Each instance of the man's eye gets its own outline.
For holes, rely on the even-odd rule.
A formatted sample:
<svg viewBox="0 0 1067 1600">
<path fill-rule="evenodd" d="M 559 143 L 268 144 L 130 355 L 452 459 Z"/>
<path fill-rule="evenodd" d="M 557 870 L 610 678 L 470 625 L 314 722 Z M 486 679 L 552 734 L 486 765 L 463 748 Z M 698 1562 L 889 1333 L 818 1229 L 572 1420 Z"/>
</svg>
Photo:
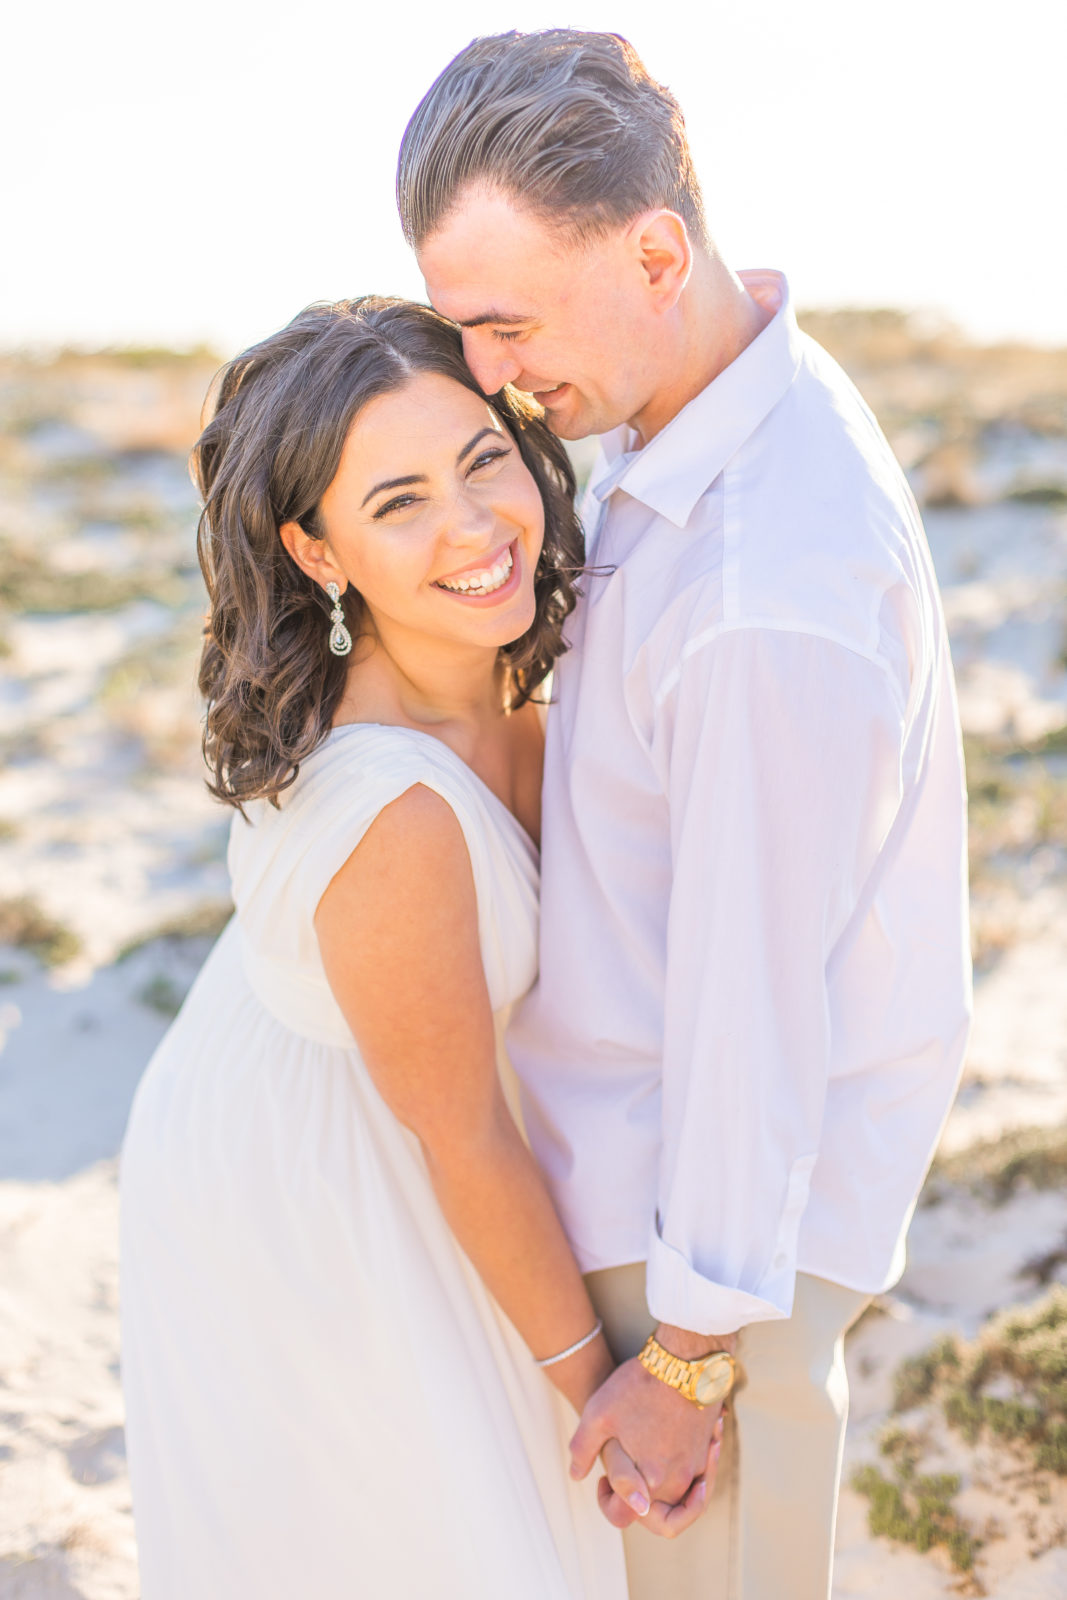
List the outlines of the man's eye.
<svg viewBox="0 0 1067 1600">
<path fill-rule="evenodd" d="M 513 342 L 519 339 L 521 335 L 521 330 L 514 330 L 510 331 L 502 330 L 496 330 L 496 335 L 497 339 L 503 342 Z"/>
</svg>

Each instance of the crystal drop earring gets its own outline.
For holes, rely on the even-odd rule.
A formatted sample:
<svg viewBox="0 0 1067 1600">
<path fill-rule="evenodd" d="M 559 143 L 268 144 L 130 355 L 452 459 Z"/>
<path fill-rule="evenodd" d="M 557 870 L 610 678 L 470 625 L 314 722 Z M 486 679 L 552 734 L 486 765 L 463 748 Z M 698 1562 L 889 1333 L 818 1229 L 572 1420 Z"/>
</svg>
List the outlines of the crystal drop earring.
<svg viewBox="0 0 1067 1600">
<path fill-rule="evenodd" d="M 331 629 L 329 639 L 329 649 L 336 656 L 343 657 L 350 653 L 352 646 L 352 637 L 345 623 L 344 614 L 340 601 L 340 591 L 338 585 L 331 581 L 326 586 L 326 591 L 334 606 L 330 615 Z"/>
</svg>

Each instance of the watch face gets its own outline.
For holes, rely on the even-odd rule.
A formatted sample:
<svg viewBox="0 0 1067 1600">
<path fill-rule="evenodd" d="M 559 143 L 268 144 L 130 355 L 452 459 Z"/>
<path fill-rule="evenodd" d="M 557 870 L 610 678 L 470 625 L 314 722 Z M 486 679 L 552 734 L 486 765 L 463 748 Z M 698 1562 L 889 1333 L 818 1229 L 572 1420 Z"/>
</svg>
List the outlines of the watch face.
<svg viewBox="0 0 1067 1600">
<path fill-rule="evenodd" d="M 694 1385 L 695 1399 L 702 1405 L 716 1404 L 728 1394 L 732 1384 L 732 1365 L 729 1357 L 724 1354 L 710 1359 L 696 1378 Z"/>
</svg>

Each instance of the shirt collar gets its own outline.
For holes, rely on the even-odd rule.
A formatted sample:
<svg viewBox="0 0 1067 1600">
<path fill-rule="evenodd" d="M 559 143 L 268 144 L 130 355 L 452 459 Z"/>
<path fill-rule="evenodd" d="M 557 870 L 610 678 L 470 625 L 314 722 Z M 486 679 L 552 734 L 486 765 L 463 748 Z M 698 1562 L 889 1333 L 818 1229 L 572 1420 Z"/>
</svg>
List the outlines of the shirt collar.
<svg viewBox="0 0 1067 1600">
<path fill-rule="evenodd" d="M 765 270 L 740 272 L 742 282 L 764 306 L 775 306 L 773 317 L 752 342 L 642 449 L 635 449 L 635 432 L 625 424 L 601 439 L 601 455 L 590 483 L 591 492 L 603 503 L 619 487 L 680 529 L 685 527 L 697 501 L 791 386 L 801 361 L 800 336 L 784 275 Z"/>
</svg>

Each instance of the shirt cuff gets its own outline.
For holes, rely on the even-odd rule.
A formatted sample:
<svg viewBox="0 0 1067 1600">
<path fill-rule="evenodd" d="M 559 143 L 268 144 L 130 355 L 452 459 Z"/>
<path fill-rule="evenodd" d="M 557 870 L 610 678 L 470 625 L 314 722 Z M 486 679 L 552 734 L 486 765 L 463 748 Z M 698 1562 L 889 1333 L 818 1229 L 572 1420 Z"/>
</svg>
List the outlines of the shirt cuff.
<svg viewBox="0 0 1067 1600">
<path fill-rule="evenodd" d="M 646 1295 L 650 1313 L 657 1322 L 665 1322 L 692 1332 L 711 1336 L 733 1334 L 744 1326 L 758 1322 L 786 1319 L 791 1315 L 795 1282 L 795 1268 L 793 1264 L 775 1274 L 775 1298 L 771 1300 L 744 1291 L 715 1283 L 697 1272 L 682 1254 L 664 1242 L 653 1228 L 647 1263 Z"/>
</svg>

